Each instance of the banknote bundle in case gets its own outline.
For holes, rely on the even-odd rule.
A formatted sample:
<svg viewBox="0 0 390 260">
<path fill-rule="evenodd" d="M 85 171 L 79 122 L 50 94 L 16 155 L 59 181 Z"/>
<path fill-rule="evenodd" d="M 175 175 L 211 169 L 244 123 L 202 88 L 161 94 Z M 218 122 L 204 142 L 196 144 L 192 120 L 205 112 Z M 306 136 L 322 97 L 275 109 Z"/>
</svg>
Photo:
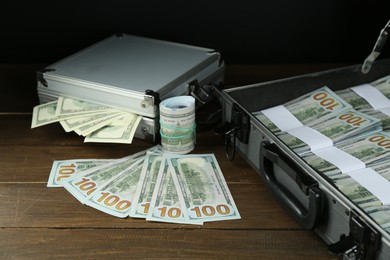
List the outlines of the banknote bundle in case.
<svg viewBox="0 0 390 260">
<path fill-rule="evenodd" d="M 135 137 L 154 142 L 159 133 L 159 102 L 170 97 L 185 95 L 192 95 L 198 99 L 200 104 L 207 102 L 210 97 L 208 90 L 210 85 L 219 85 L 223 82 L 224 72 L 224 62 L 219 52 L 211 49 L 130 35 L 123 34 L 112 36 L 44 68 L 37 73 L 37 90 L 40 102 L 44 103 L 54 101 L 61 97 L 90 102 L 129 112 L 142 117 L 135 132 Z"/>
</svg>

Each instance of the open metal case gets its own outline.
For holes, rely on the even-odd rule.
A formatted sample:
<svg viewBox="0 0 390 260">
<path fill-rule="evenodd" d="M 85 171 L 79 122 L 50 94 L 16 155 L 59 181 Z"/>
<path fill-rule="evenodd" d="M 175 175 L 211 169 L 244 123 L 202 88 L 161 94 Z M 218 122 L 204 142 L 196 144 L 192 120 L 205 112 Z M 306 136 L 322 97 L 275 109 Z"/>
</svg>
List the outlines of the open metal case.
<svg viewBox="0 0 390 260">
<path fill-rule="evenodd" d="M 252 114 L 254 112 L 282 104 L 309 92 L 327 85 L 331 90 L 338 90 L 370 82 L 390 74 L 390 58 L 373 62 L 379 54 L 390 27 L 389 22 L 381 33 L 373 51 L 363 64 L 346 67 L 300 76 L 268 82 L 226 89 L 218 92 L 222 105 L 224 126 L 219 128 L 219 132 L 225 134 L 226 154 L 232 160 L 236 151 L 257 171 L 266 186 L 285 210 L 306 230 L 314 230 L 329 246 L 329 251 L 335 254 L 343 255 L 345 259 L 390 259 L 390 234 L 383 230 L 375 221 L 337 189 L 338 188 L 313 169 L 270 131 Z"/>
<path fill-rule="evenodd" d="M 144 116 L 136 132 L 135 137 L 151 141 L 155 141 L 158 134 L 159 124 L 158 120 L 159 114 L 158 107 L 160 100 L 179 95 L 194 95 L 200 103 L 207 102 L 209 85 L 222 85 L 224 76 L 224 62 L 219 52 L 211 49 L 123 34 L 112 36 L 97 43 L 47 67 L 37 73 L 37 91 L 41 103 L 55 100 L 60 96 L 77 98 L 111 106 Z"/>
</svg>

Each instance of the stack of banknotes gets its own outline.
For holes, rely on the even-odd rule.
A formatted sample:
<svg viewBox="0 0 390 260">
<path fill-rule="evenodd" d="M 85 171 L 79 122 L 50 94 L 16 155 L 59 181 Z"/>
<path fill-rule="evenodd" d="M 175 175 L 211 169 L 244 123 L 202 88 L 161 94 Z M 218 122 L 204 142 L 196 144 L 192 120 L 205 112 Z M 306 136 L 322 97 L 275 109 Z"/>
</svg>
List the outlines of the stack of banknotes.
<svg viewBox="0 0 390 260">
<path fill-rule="evenodd" d="M 281 105 L 282 109 L 270 111 L 288 111 L 294 117 L 290 124 L 296 124 L 297 128 L 290 128 L 277 120 L 276 116 L 272 119 L 272 113 L 267 109 L 253 113 L 259 120 L 283 142 L 315 170 L 331 182 L 354 203 L 365 211 L 386 231 L 390 233 L 390 199 L 379 199 L 376 193 L 376 189 L 380 190 L 379 186 L 388 186 L 390 179 L 390 131 L 390 114 L 385 106 L 379 110 L 354 90 L 350 88 L 335 92 L 327 87 L 323 87 Z M 343 167 L 337 166 L 327 159 L 330 155 L 322 156 L 327 149 L 331 151 L 340 151 L 356 158 L 349 166 L 347 162 L 342 162 Z M 379 91 L 383 99 L 390 99 L 390 76 L 386 76 L 368 84 Z M 361 169 L 378 177 L 373 179 L 371 187 L 365 186 L 357 174 Z M 319 145 L 317 139 L 315 143 L 317 148 L 310 144 L 311 139 L 304 135 L 318 132 L 313 136 L 320 136 L 324 141 L 323 146 Z M 365 175 L 365 180 L 372 177 Z M 308 132 L 305 128 L 311 128 Z M 390 103 L 385 100 L 384 104 Z"/>
<path fill-rule="evenodd" d="M 111 215 L 122 218 L 130 217 L 141 218 L 152 221 L 201 225 L 205 222 L 227 220 L 240 219 L 240 215 L 229 190 L 216 158 L 213 154 L 200 154 L 180 155 L 163 152 L 160 145 L 123 158 L 111 160 L 85 159 L 66 160 L 53 162 L 47 186 L 52 187 L 63 187 L 79 201 L 84 204 Z"/>
<path fill-rule="evenodd" d="M 73 131 L 80 135 L 85 137 L 84 142 L 124 143 L 128 144 L 132 142 L 136 130 L 142 118 L 141 116 L 128 112 L 120 110 L 107 106 L 70 98 L 59 97 L 58 100 L 40 105 L 34 107 L 31 128 L 34 128 L 52 123 L 59 122 L 67 133 Z"/>
</svg>

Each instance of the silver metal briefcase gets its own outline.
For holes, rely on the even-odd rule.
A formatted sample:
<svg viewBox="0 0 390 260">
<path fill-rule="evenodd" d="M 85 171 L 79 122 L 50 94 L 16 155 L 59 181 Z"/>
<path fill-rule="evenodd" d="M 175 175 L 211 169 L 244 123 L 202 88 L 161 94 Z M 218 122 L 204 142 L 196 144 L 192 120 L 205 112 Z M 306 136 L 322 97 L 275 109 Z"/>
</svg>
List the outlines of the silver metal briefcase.
<svg viewBox="0 0 390 260">
<path fill-rule="evenodd" d="M 207 92 L 203 86 L 223 83 L 224 73 L 224 63 L 220 53 L 212 49 L 205 48 L 158 40 L 123 34 L 124 35 L 114 35 L 80 51 L 66 58 L 48 66 L 37 73 L 37 91 L 41 103 L 52 101 L 61 96 L 78 98 L 111 106 L 144 116 L 136 132 L 135 137 L 152 141 L 156 140 L 159 126 L 158 119 L 159 114 L 158 107 L 159 101 L 174 96 L 192 94 L 202 102 L 207 102 Z"/>
</svg>

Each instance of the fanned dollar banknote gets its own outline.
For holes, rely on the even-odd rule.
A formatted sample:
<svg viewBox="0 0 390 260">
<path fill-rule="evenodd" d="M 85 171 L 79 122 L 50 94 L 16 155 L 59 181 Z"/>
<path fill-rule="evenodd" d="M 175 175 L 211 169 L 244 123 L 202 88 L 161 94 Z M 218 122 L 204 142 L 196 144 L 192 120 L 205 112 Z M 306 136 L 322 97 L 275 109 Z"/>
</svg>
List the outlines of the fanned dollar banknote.
<svg viewBox="0 0 390 260">
<path fill-rule="evenodd" d="M 145 156 L 145 152 L 141 152 L 134 155 L 128 156 L 117 161 L 112 162 L 96 167 L 90 169 L 85 171 L 81 174 L 76 175 L 70 178 L 63 183 L 64 188 L 67 190 L 76 198 L 82 203 L 86 203 L 86 201 L 100 186 L 113 179 L 117 176 L 123 171 L 134 164 Z"/>
<path fill-rule="evenodd" d="M 233 199 L 214 155 L 212 154 L 206 154 L 202 155 L 190 155 L 186 156 L 172 155 L 167 156 L 167 160 L 171 171 L 174 182 L 180 191 L 179 195 L 185 203 L 185 209 L 189 217 L 190 221 L 201 221 L 205 222 L 210 221 L 239 219 L 240 215 Z"/>
<path fill-rule="evenodd" d="M 89 169 L 98 166 L 106 164 L 113 161 L 112 160 L 86 159 L 77 159 L 75 160 L 70 160 L 54 161 L 52 167 L 47 185 L 47 187 L 63 187 L 62 182 L 67 179 Z"/>
<path fill-rule="evenodd" d="M 121 172 L 113 179 L 108 181 L 99 187 L 94 193 L 86 202 L 87 205 L 114 216 L 123 218 L 127 217 L 130 210 L 134 203 L 135 199 L 136 192 L 142 168 L 143 161 L 139 160 Z"/>
<path fill-rule="evenodd" d="M 150 205 L 152 200 L 153 192 L 155 189 L 160 168 L 162 169 L 161 164 L 164 156 L 160 153 L 148 152 L 145 158 L 142 169 L 140 178 L 140 182 L 137 188 L 136 195 L 136 200 L 134 201 L 134 205 L 131 209 L 129 215 L 130 217 L 141 218 L 146 218 L 147 215 L 151 206 Z"/>
<path fill-rule="evenodd" d="M 146 219 L 150 221 L 167 222 L 171 223 L 188 224 L 202 224 L 202 222 L 198 221 L 191 223 L 188 216 L 183 199 L 180 195 L 180 191 L 175 183 L 173 179 L 172 173 L 169 168 L 168 161 L 164 158 L 162 161 L 158 174 L 155 187 L 152 196 Z"/>
<path fill-rule="evenodd" d="M 88 159 L 54 161 L 51 170 L 47 187 L 63 187 L 82 203 L 108 214 L 122 218 L 130 217 L 141 218 L 151 221 L 172 223 L 201 225 L 206 221 L 239 219 L 240 215 L 231 195 L 215 156 L 211 154 L 199 155 L 175 155 L 163 152 L 161 146 L 157 145 L 141 152 L 121 158 L 108 160 Z M 186 179 L 188 187 L 183 191 L 183 185 L 177 185 L 178 177 L 173 176 L 175 169 L 169 165 L 168 158 L 177 160 L 182 175 L 184 169 L 189 169 L 196 172 L 197 177 Z M 189 202 L 195 205 L 193 212 L 186 206 Z M 194 200 L 186 200 L 189 190 Z M 200 187 L 199 193 L 193 193 Z"/>
<path fill-rule="evenodd" d="M 98 142 L 123 143 L 130 144 L 132 141 L 137 128 L 143 116 L 132 113 L 107 106 L 73 98 L 58 97 L 60 98 L 56 101 L 43 104 L 34 107 L 31 128 L 34 128 L 52 123 L 59 122 L 66 132 L 73 131 L 85 137 L 85 142 Z"/>
</svg>

